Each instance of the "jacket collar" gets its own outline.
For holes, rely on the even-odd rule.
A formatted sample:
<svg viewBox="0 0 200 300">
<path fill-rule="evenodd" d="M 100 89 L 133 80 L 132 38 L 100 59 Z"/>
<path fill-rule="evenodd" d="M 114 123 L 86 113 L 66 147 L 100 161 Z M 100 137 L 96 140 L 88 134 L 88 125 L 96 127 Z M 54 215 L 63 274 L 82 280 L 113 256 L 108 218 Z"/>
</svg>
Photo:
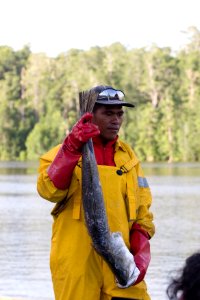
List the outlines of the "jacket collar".
<svg viewBox="0 0 200 300">
<path fill-rule="evenodd" d="M 118 139 L 117 138 L 115 145 L 115 151 L 119 150 L 120 149 L 125 152 L 126 152 L 126 149 L 123 143 Z"/>
<path fill-rule="evenodd" d="M 97 136 L 92 139 L 94 144 L 98 145 L 102 145 L 102 146 L 104 145 L 100 135 L 98 136 Z M 107 147 L 111 147 L 117 142 L 118 138 L 118 136 L 116 136 L 116 138 L 112 140 L 107 142 L 105 145 Z"/>
<path fill-rule="evenodd" d="M 127 151 L 124 145 L 121 140 L 120 140 L 118 136 L 116 136 L 116 138 L 110 141 L 106 144 L 106 147 L 110 147 L 108 146 L 112 147 L 110 146 L 115 145 L 115 151 L 119 150 L 120 149 L 125 152 Z M 103 145 L 102 140 L 100 136 L 101 135 L 97 136 L 92 139 L 94 144 L 99 145 Z"/>
</svg>

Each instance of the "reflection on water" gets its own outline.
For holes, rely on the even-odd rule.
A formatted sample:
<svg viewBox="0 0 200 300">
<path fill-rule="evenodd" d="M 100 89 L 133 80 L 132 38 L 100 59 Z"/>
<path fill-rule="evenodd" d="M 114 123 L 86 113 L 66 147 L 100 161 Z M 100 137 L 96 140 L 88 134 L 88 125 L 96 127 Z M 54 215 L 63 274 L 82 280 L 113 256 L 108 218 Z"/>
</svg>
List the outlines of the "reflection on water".
<svg viewBox="0 0 200 300">
<path fill-rule="evenodd" d="M 147 277 L 147 281 L 152 300 L 166 299 L 165 293 L 166 287 L 169 282 L 169 278 L 173 274 L 172 272 L 182 267 L 186 257 L 195 251 L 200 250 L 199 243 L 200 238 L 199 227 L 200 226 L 199 215 L 200 187 L 200 169 L 198 169 L 198 177 L 196 174 L 197 169 L 193 174 L 191 169 L 189 173 L 191 176 L 182 175 L 173 176 L 153 175 L 149 176 L 149 182 L 151 186 L 154 200 L 153 202 L 152 209 L 154 213 L 156 229 L 156 234 L 151 242 L 152 254 L 152 258 Z M 177 173 L 180 174 L 181 170 Z"/>
<path fill-rule="evenodd" d="M 0 174 L 36 174 L 38 166 L 38 163 L 36 162 L 29 162 L 11 161 L 0 161 Z"/>
<path fill-rule="evenodd" d="M 50 214 L 53 204 L 40 198 L 37 194 L 36 189 L 36 176 L 37 165 L 24 163 L 16 163 L 0 163 L 0 262 L 1 266 L 0 279 L 0 296 L 6 296 L 30 299 L 31 300 L 54 300 L 49 267 L 49 254 L 51 234 L 51 228 L 52 220 Z M 165 291 L 171 271 L 179 269 L 182 265 L 186 257 L 199 249 L 200 234 L 199 229 L 200 224 L 199 217 L 200 185 L 200 164 L 177 164 L 173 166 L 165 164 L 145 164 L 144 169 L 151 187 L 154 200 L 152 208 L 155 217 L 156 233 L 151 242 L 152 254 L 152 259 L 146 279 L 152 300 L 160 300 L 166 299 Z"/>
<path fill-rule="evenodd" d="M 9 296 L 32 299 L 53 299 L 52 287 L 51 285 L 48 261 L 51 225 L 51 219 L 49 212 L 52 205 L 46 201 L 43 201 L 37 196 L 35 184 L 36 180 L 36 175 L 23 175 L 0 175 L 0 262 L 1 266 L 0 279 L 0 296 Z"/>
</svg>

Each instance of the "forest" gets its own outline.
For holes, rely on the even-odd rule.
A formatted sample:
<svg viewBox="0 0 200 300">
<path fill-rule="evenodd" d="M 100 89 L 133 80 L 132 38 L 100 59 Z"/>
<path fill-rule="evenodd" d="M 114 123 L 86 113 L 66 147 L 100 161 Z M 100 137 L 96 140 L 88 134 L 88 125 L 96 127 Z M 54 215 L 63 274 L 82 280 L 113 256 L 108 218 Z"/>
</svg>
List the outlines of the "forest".
<svg viewBox="0 0 200 300">
<path fill-rule="evenodd" d="M 125 116 L 123 126 L 120 132 L 120 137 L 130 143 L 142 161 L 153 162 L 200 162 L 200 156 L 200 31 L 194 27 L 190 27 L 190 38 L 185 46 L 175 53 L 170 47 L 160 48 L 153 44 L 150 48 L 142 48 L 128 49 L 119 42 L 105 47 L 93 47 L 88 50 L 74 49 L 61 53 L 56 57 L 49 57 L 44 53 L 32 53 L 29 46 L 25 45 L 22 50 L 14 51 L 11 47 L 4 45 L 0 46 L 0 160 L 36 160 L 52 147 L 62 142 L 65 136 L 79 116 L 79 107 L 78 92 L 100 84 L 110 85 L 125 92 L 126 100 L 135 104 L 135 109 L 125 108 Z"/>
</svg>

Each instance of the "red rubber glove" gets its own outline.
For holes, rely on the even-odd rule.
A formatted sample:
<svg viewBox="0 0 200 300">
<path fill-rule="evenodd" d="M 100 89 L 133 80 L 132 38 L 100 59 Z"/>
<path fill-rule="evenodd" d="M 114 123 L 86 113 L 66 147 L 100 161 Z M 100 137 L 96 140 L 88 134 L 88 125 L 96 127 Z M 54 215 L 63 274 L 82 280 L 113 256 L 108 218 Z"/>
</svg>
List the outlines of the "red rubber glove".
<svg viewBox="0 0 200 300">
<path fill-rule="evenodd" d="M 69 134 L 64 141 L 55 158 L 49 168 L 47 172 L 49 177 L 53 183 L 55 187 L 59 189 L 64 190 L 68 188 L 70 184 L 73 171 L 81 155 L 81 149 L 84 143 L 88 141 L 88 139 L 93 137 L 99 135 L 100 132 L 98 128 L 95 124 L 91 123 L 91 120 L 93 115 L 89 113 L 85 113 L 81 118 L 74 126 Z"/>
<path fill-rule="evenodd" d="M 92 123 L 91 122 L 93 115 L 89 113 L 85 113 L 81 118 L 74 126 L 67 139 L 67 148 L 71 151 L 73 152 L 76 151 L 80 152 L 83 145 L 86 142 L 91 138 L 92 138 L 100 134 L 100 132 L 97 125 L 96 125 Z"/>
<path fill-rule="evenodd" d="M 135 223 L 132 227 L 131 229 L 130 236 L 130 250 L 134 257 L 135 263 L 140 272 L 140 273 L 134 285 L 138 283 L 143 280 L 147 271 L 147 269 L 149 265 L 151 257 L 150 250 L 150 245 L 149 240 L 150 236 L 149 235 L 146 231 L 142 229 L 140 225 Z"/>
</svg>

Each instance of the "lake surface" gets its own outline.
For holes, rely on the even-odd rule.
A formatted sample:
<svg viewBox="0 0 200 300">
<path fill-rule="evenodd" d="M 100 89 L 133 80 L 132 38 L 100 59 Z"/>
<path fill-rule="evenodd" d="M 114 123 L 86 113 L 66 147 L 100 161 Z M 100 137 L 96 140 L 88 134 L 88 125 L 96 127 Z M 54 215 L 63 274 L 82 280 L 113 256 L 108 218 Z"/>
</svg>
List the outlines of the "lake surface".
<svg viewBox="0 0 200 300">
<path fill-rule="evenodd" d="M 13 297 L 22 299 L 39 300 L 52 300 L 54 299 L 49 268 L 49 256 L 51 233 L 52 220 L 50 212 L 54 204 L 44 200 L 37 195 L 36 186 L 37 174 L 36 165 L 30 163 L 0 162 L 0 263 L 1 267 L 0 272 L 0 296 Z M 154 214 L 156 229 L 156 233 L 154 237 L 151 241 L 152 257 L 151 263 L 146 278 L 146 280 L 152 300 L 162 300 L 167 299 L 165 292 L 169 279 L 173 272 L 181 268 L 187 256 L 200 249 L 200 215 L 199 211 L 200 203 L 200 164 L 177 164 L 173 165 L 165 164 L 143 164 L 144 170 L 152 190 L 153 198 L 152 210 Z"/>
</svg>

